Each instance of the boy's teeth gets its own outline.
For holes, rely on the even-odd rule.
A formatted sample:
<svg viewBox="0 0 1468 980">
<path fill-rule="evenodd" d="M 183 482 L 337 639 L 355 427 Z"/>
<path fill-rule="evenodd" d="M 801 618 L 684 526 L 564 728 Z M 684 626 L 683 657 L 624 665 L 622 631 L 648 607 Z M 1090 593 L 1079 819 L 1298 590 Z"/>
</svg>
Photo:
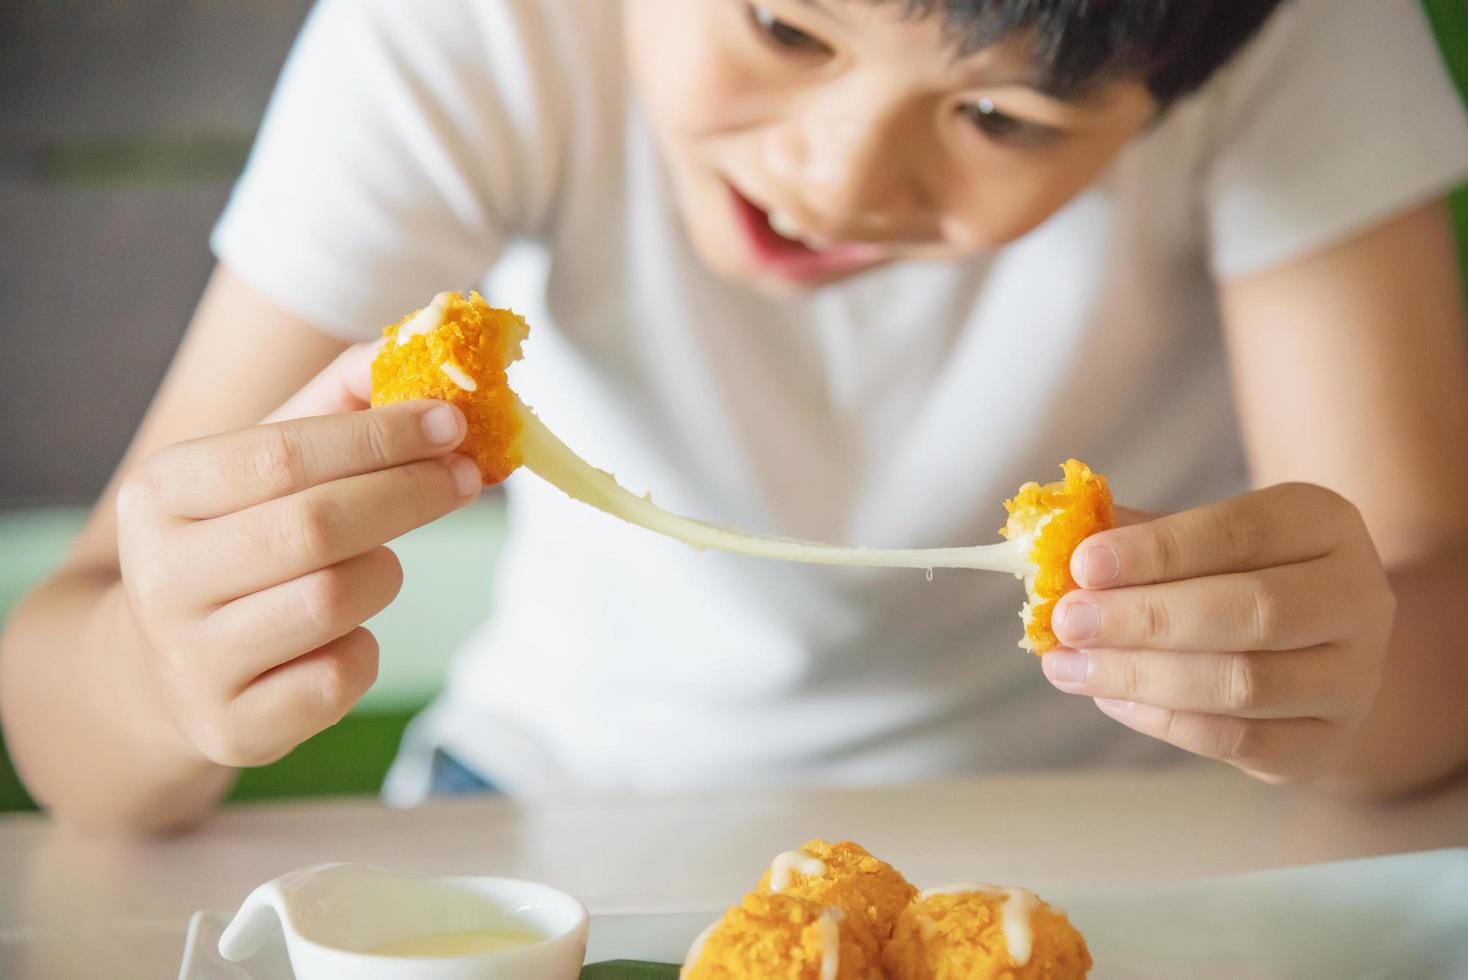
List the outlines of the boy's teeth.
<svg viewBox="0 0 1468 980">
<path fill-rule="evenodd" d="M 782 237 L 792 241 L 798 242 L 813 250 L 818 251 L 828 247 L 828 243 L 812 236 L 806 236 L 802 234 L 797 224 L 787 215 L 781 212 L 771 211 L 768 215 L 768 222 L 772 230 Z"/>
<path fill-rule="evenodd" d="M 782 212 L 770 211 L 767 218 L 772 229 L 783 237 L 794 239 L 799 238 L 799 230 L 791 218 Z"/>
</svg>

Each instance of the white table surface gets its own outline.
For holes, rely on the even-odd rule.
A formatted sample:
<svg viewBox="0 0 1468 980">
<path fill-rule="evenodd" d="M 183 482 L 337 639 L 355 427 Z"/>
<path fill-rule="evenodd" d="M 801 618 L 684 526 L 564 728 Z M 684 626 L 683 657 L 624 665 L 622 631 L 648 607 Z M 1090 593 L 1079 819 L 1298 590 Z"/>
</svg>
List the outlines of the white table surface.
<svg viewBox="0 0 1468 980">
<path fill-rule="evenodd" d="M 856 839 L 922 886 L 973 878 L 1043 887 L 1044 882 L 1188 877 L 1468 844 L 1468 780 L 1416 800 L 1388 805 L 1349 803 L 1265 787 L 1220 766 L 1160 772 L 1112 772 L 995 777 L 869 790 L 808 790 L 636 799 L 588 799 L 517 805 L 500 799 L 446 800 L 412 811 L 390 810 L 369 799 L 256 805 L 227 809 L 194 834 L 166 841 L 126 842 L 89 838 L 28 814 L 0 818 L 0 976 L 10 980 L 170 978 L 176 976 L 187 918 L 198 908 L 232 911 L 253 886 L 295 867 L 323 861 L 364 862 L 408 873 L 512 875 L 546 882 L 576 894 L 595 912 L 712 908 L 738 900 L 774 854 L 815 836 Z"/>
</svg>

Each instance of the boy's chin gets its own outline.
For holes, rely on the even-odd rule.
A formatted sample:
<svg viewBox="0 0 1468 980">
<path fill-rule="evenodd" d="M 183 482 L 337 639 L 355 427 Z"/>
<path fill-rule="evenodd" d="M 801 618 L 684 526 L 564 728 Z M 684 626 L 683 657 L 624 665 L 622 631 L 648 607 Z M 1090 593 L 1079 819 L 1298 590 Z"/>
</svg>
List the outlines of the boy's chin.
<svg viewBox="0 0 1468 980">
<path fill-rule="evenodd" d="M 777 297 L 796 296 L 819 289 L 838 285 L 845 282 L 856 279 L 876 269 L 891 264 L 890 260 L 836 273 L 827 274 L 817 278 L 805 279 L 799 281 L 773 275 L 753 273 L 749 274 L 741 281 L 750 288 L 766 296 Z"/>
</svg>

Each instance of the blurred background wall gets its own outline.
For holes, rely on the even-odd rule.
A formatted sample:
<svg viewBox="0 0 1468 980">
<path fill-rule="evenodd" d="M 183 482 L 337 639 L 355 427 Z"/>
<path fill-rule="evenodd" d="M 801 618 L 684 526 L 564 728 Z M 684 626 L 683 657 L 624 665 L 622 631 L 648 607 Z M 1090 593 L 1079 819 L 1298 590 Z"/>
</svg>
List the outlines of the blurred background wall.
<svg viewBox="0 0 1468 980">
<path fill-rule="evenodd" d="M 276 76 L 309 5 L 305 0 L 0 0 L 0 325 L 0 509 L 43 503 L 88 501 L 97 494 L 119 457 L 175 347 L 212 263 L 205 239 L 241 166 Z"/>
</svg>

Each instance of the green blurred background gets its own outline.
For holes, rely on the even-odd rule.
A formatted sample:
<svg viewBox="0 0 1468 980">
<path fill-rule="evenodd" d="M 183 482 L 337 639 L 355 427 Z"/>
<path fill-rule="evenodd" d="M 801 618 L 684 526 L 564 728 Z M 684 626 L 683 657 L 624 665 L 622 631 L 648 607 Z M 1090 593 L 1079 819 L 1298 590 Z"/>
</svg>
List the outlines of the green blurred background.
<svg viewBox="0 0 1468 980">
<path fill-rule="evenodd" d="M 57 296 L 66 296 L 67 321 L 49 331 L 6 331 L 7 356 L 0 359 L 0 624 L 21 597 L 56 566 L 125 444 L 177 341 L 209 266 L 206 235 L 247 155 L 252 132 L 307 3 L 176 4 L 155 0 L 115 4 L 57 0 L 46 4 L 0 4 L 0 130 L 8 134 L 0 152 L 0 299 L 6 324 L 53 321 Z M 273 765 L 243 772 L 230 800 L 376 792 L 408 720 L 439 690 L 453 649 L 488 615 L 490 574 L 504 527 L 500 501 L 492 496 L 395 543 L 406 571 L 404 591 L 391 608 L 369 623 L 383 648 L 380 680 L 349 716 Z M 1468 5 L 1462 0 L 1423 0 L 1459 89 L 1468 94 Z M 95 397 L 47 404 L 48 417 L 36 417 L 36 365 L 79 380 Z M 0 811 L 32 808 L 0 742 Z M 1468 197 L 1467 187 L 1452 198 L 1467 284 Z M 143 338 L 116 328 L 131 322 L 154 326 Z M 67 330 L 67 345 L 57 344 L 57 330 Z"/>
</svg>

